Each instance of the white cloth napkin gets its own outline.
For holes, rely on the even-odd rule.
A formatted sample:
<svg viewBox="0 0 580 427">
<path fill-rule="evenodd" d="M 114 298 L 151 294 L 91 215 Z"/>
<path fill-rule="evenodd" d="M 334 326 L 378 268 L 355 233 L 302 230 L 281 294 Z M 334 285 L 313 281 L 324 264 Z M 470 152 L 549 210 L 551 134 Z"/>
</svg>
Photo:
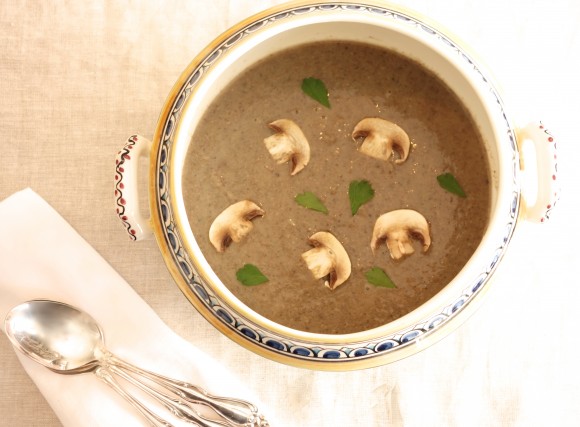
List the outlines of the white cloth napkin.
<svg viewBox="0 0 580 427">
<path fill-rule="evenodd" d="M 41 298 L 58 300 L 85 310 L 96 319 L 104 331 L 107 348 L 116 355 L 141 367 L 204 387 L 210 393 L 241 398 L 259 404 L 251 393 L 243 388 L 225 368 L 170 330 L 132 288 L 60 215 L 32 190 L 26 189 L 11 196 L 0 203 L 0 318 L 4 329 L 3 320 L 11 308 L 27 300 Z M 24 368 L 43 394 L 65 427 L 92 426 L 139 426 L 147 424 L 137 411 L 93 374 L 65 375 L 52 372 L 16 351 Z"/>
</svg>

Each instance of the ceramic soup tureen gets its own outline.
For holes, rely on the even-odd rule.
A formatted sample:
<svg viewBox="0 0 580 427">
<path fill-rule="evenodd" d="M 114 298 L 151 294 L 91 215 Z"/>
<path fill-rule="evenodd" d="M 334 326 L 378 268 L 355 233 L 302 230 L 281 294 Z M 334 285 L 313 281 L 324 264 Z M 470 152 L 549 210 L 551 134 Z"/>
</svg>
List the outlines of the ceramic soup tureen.
<svg viewBox="0 0 580 427">
<path fill-rule="evenodd" d="M 173 278 L 185 296 L 208 321 L 232 340 L 261 355 L 286 364 L 322 370 L 349 370 L 382 365 L 415 353 L 439 340 L 461 324 L 480 303 L 493 282 L 492 276 L 507 249 L 518 222 L 524 220 L 541 222 L 546 220 L 558 197 L 556 185 L 555 140 L 540 121 L 517 128 L 489 74 L 466 48 L 429 19 L 380 1 L 336 2 L 295 2 L 269 9 L 234 26 L 214 40 L 189 65 L 178 79 L 163 108 L 152 140 L 136 135 L 131 136 L 116 158 L 115 197 L 117 212 L 131 239 L 140 240 L 153 232 Z M 475 253 L 455 278 L 432 298 L 408 314 L 382 326 L 361 332 L 339 335 L 310 333 L 292 329 L 272 321 L 251 310 L 234 296 L 215 275 L 205 259 L 190 227 L 184 203 L 182 175 L 187 151 L 201 117 L 216 96 L 241 72 L 270 54 L 305 43 L 326 40 L 339 40 L 360 42 L 395 50 L 422 63 L 442 79 L 462 100 L 480 130 L 487 154 L 492 176 L 492 199 L 489 226 Z M 533 195 L 522 191 L 522 153 L 520 147 L 525 140 L 533 143 L 537 165 Z M 150 218 L 138 204 L 137 159 L 140 155 L 149 158 L 149 182 L 148 187 Z"/>
</svg>

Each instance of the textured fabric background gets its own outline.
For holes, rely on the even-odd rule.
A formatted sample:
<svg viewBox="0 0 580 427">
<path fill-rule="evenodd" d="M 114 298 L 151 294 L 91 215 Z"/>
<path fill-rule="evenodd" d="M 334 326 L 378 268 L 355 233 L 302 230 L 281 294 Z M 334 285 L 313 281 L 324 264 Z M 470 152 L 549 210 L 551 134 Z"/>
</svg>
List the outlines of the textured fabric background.
<svg viewBox="0 0 580 427">
<path fill-rule="evenodd" d="M 0 199 L 29 186 L 41 195 L 123 276 L 173 330 L 231 368 L 286 421 L 281 427 L 304 426 L 572 426 L 580 423 L 578 355 L 580 336 L 577 332 L 580 292 L 575 272 L 580 262 L 578 220 L 580 190 L 578 121 L 580 92 L 580 6 L 576 0 L 531 1 L 419 0 L 395 1 L 432 17 L 473 47 L 492 70 L 503 88 L 504 99 L 517 120 L 542 119 L 559 139 L 559 169 L 563 195 L 549 223 L 538 227 L 521 221 L 508 253 L 496 273 L 496 285 L 484 306 L 453 334 L 419 354 L 384 367 L 349 373 L 313 372 L 274 363 L 237 346 L 214 329 L 189 304 L 172 281 L 154 240 L 132 244 L 115 216 L 112 196 L 114 157 L 128 135 L 136 132 L 151 137 L 165 98 L 181 71 L 206 44 L 234 23 L 279 1 L 271 0 L 44 2 L 0 1 Z M 60 423 L 20 366 L 6 338 L 0 334 L 0 426 L 53 427 Z"/>
</svg>

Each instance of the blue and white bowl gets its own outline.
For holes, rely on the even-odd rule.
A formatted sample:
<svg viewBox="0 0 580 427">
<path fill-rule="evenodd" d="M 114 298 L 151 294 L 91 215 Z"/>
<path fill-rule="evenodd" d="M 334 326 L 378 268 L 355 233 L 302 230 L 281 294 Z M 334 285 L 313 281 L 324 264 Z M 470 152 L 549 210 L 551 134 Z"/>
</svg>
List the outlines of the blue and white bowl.
<svg viewBox="0 0 580 427">
<path fill-rule="evenodd" d="M 265 11 L 236 25 L 218 37 L 192 61 L 176 82 L 163 108 L 152 143 L 139 136 L 132 136 L 117 158 L 115 193 L 118 213 L 132 239 L 139 240 L 153 230 L 165 260 L 179 288 L 200 313 L 219 330 L 236 342 L 261 355 L 280 362 L 302 367 L 325 370 L 347 370 L 379 366 L 412 354 L 438 341 L 458 326 L 482 301 L 484 295 L 493 284 L 491 277 L 506 251 L 518 220 L 544 221 L 557 200 L 555 150 L 553 138 L 540 122 L 516 129 L 491 77 L 474 58 L 473 54 L 429 19 L 379 1 L 368 0 L 360 2 L 294 2 Z M 403 317 L 377 328 L 352 334 L 332 335 L 302 332 L 273 322 L 248 308 L 230 292 L 213 272 L 195 241 L 187 216 L 182 193 L 182 173 L 187 150 L 198 122 L 216 95 L 243 70 L 272 53 L 305 43 L 324 40 L 339 40 L 363 42 L 397 50 L 413 59 L 419 59 L 459 95 L 477 123 L 485 143 L 492 172 L 492 203 L 489 227 L 474 255 L 456 277 L 434 297 Z M 527 205 L 522 194 L 519 143 L 528 138 L 536 148 L 538 184 L 534 204 Z M 134 160 L 145 153 L 150 159 L 149 193 L 151 218 L 142 218 L 139 213 Z"/>
</svg>

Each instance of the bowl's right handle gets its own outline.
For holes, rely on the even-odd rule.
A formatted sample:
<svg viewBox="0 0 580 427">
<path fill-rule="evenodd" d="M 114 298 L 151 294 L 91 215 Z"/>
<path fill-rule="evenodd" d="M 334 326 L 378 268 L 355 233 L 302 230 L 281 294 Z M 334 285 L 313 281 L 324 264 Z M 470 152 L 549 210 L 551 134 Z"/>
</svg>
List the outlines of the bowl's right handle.
<svg viewBox="0 0 580 427">
<path fill-rule="evenodd" d="M 138 188 L 138 161 L 141 156 L 149 156 L 151 149 L 151 142 L 147 139 L 139 135 L 132 135 L 127 140 L 123 148 L 118 152 L 116 157 L 115 178 L 115 190 L 114 190 L 117 215 L 122 222 L 130 238 L 135 241 L 144 239 L 153 233 L 150 223 L 150 218 L 145 217 L 142 213 L 139 205 Z"/>
<path fill-rule="evenodd" d="M 519 137 L 522 145 L 524 141 L 529 141 L 534 144 L 537 170 L 536 178 L 537 182 L 535 195 L 535 199 L 525 192 L 532 191 L 528 188 L 524 188 L 523 195 L 523 200 L 525 208 L 524 217 L 533 222 L 544 222 L 548 220 L 551 212 L 558 200 L 560 195 L 557 173 L 557 165 L 556 140 L 541 121 L 534 121 L 519 130 Z"/>
</svg>

